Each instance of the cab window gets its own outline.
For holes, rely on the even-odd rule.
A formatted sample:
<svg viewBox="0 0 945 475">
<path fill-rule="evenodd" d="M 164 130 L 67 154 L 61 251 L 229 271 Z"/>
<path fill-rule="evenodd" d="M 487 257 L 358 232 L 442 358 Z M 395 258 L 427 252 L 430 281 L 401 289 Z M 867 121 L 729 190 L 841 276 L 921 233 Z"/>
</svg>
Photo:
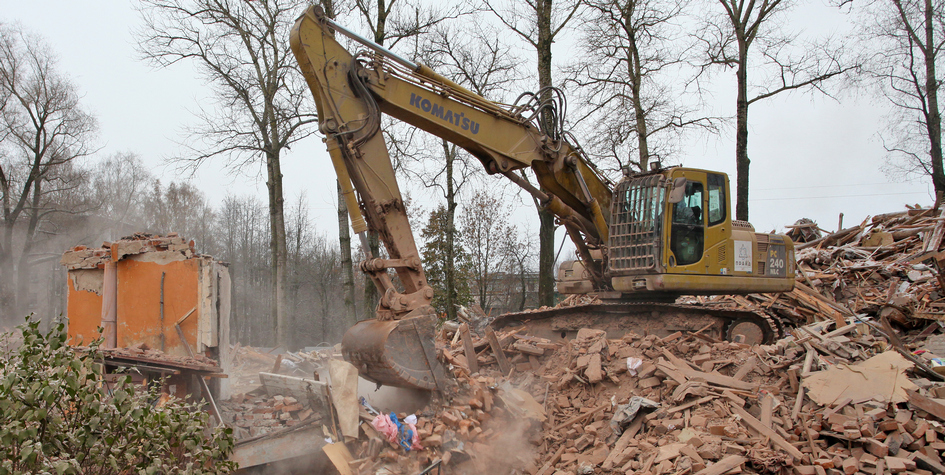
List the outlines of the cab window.
<svg viewBox="0 0 945 475">
<path fill-rule="evenodd" d="M 710 173 L 707 175 L 708 201 L 707 210 L 708 225 L 713 226 L 721 223 L 726 219 L 725 180 L 723 175 Z"/>
</svg>

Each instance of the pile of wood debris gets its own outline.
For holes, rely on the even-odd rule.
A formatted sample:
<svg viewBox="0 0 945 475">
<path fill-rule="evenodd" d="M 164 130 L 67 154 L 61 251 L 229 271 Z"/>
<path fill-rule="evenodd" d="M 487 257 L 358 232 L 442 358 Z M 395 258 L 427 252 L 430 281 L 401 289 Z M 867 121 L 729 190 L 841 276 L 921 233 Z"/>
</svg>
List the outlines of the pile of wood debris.
<svg viewBox="0 0 945 475">
<path fill-rule="evenodd" d="M 945 320 L 945 278 L 938 269 L 945 267 L 945 252 L 941 251 L 945 225 L 945 214 L 932 208 L 915 208 L 868 218 L 859 225 L 828 234 L 809 242 L 796 243 L 797 281 L 793 292 L 778 294 L 762 294 L 694 299 L 713 305 L 747 308 L 765 312 L 790 326 L 809 324 L 819 319 L 828 318 L 838 322 L 858 314 L 883 315 L 902 325 L 917 326 L 924 321 Z"/>
<path fill-rule="evenodd" d="M 222 403 L 220 408 L 224 423 L 233 428 L 236 439 L 240 440 L 266 434 L 287 427 L 291 427 L 314 418 L 324 418 L 325 414 L 317 413 L 308 400 L 300 400 L 292 396 L 257 394 L 248 394 L 238 393 Z"/>
<path fill-rule="evenodd" d="M 276 349 L 267 349 L 236 344 L 231 347 L 232 360 L 229 375 L 232 393 L 248 393 L 261 386 L 260 373 L 273 373 L 304 377 L 310 377 L 322 369 L 322 363 L 331 356 L 328 351 L 307 351 L 301 350 L 296 352 L 286 351 L 277 352 Z"/>
</svg>

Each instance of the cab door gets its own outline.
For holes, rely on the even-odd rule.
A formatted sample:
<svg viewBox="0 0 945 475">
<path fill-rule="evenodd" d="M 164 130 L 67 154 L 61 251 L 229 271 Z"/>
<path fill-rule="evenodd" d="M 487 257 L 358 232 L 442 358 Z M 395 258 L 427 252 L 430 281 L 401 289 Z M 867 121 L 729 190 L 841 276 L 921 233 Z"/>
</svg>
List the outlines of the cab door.
<svg viewBox="0 0 945 475">
<path fill-rule="evenodd" d="M 696 265 L 702 260 L 705 249 L 705 213 L 706 195 L 705 174 L 686 171 L 685 193 L 680 201 L 672 204 L 670 215 L 670 254 L 668 262 L 669 267 L 687 267 Z"/>
<path fill-rule="evenodd" d="M 685 178 L 685 188 L 680 201 L 670 204 L 668 210 L 669 245 L 670 255 L 666 262 L 668 271 L 676 273 L 692 273 L 712 275 L 725 274 L 726 255 L 730 254 L 731 220 L 729 209 L 730 204 L 727 193 L 728 181 L 724 174 L 701 170 L 683 169 L 677 171 L 673 177 L 676 181 Z"/>
</svg>

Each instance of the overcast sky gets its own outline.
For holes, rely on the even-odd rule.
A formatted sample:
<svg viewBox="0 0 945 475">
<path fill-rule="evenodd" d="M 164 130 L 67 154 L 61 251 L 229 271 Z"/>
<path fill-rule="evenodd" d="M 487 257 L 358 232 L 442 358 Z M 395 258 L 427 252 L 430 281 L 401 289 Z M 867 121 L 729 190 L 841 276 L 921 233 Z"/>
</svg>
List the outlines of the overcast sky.
<svg viewBox="0 0 945 475">
<path fill-rule="evenodd" d="M 750 218 L 758 231 L 783 230 L 783 226 L 805 217 L 813 219 L 826 229 L 835 230 L 840 212 L 845 214 L 844 227 L 860 223 L 866 216 L 904 209 L 906 203 L 930 205 L 933 199 L 930 182 L 894 183 L 880 171 L 884 155 L 877 135 L 883 112 L 881 99 L 840 96 L 840 101 L 802 94 L 787 94 L 751 105 L 749 151 L 752 160 Z M 0 22 L 20 21 L 27 29 L 43 36 L 59 56 L 61 70 L 73 78 L 84 97 L 82 102 L 99 120 L 102 151 L 91 160 L 123 150 L 138 153 L 163 181 L 186 179 L 163 161 L 177 152 L 187 124 L 192 124 L 197 104 L 210 105 L 210 92 L 188 63 L 157 71 L 138 59 L 131 31 L 141 23 L 129 0 L 98 0 L 94 2 L 0 0 Z M 305 192 L 319 233 L 336 237 L 334 176 L 321 140 L 313 136 L 284 156 L 285 188 L 289 202 Z M 227 194 L 255 194 L 265 203 L 265 183 L 259 169 L 239 177 L 228 176 L 221 159 L 207 164 L 191 179 L 216 206 Z M 734 129 L 729 127 L 719 138 L 692 139 L 682 160 L 684 165 L 728 172 L 734 184 Z M 841 15 L 814 0 L 798 16 L 808 19 L 811 31 L 845 33 Z M 712 103 L 717 104 L 716 114 L 734 115 L 734 73 L 718 74 Z M 515 214 L 523 226 L 537 231 L 537 220 L 532 219 L 533 212 L 521 211 Z M 568 50 L 559 46 L 554 53 L 561 60 Z"/>
</svg>

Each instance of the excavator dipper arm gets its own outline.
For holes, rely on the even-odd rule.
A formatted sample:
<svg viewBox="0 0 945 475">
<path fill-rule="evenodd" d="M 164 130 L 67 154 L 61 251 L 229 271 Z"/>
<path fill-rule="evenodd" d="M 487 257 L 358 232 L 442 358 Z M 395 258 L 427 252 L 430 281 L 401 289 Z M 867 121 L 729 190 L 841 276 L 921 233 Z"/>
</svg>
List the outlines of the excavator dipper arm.
<svg viewBox="0 0 945 475">
<path fill-rule="evenodd" d="M 481 97 L 421 65 L 408 61 L 336 24 L 315 7 L 310 7 L 297 21 L 291 33 L 291 46 L 315 99 L 321 129 L 351 215 L 352 228 L 361 238 L 367 258 L 360 269 L 369 275 L 381 294 L 376 320 L 359 323 L 346 334 L 342 344 L 345 356 L 360 367 L 363 375 L 376 382 L 398 386 L 435 389 L 441 381 L 442 369 L 424 345 L 432 345 L 432 330 L 436 316 L 430 305 L 434 292 L 427 283 L 389 154 L 379 126 L 382 112 L 460 146 L 477 158 L 490 174 L 502 174 L 528 191 L 561 220 L 585 261 L 593 263 L 589 252 L 606 244 L 609 232 L 608 216 L 601 210 L 609 210 L 612 191 L 564 134 L 540 128 L 535 107 L 505 107 Z M 387 249 L 388 259 L 370 255 L 364 239 L 366 230 L 375 231 Z M 354 56 L 335 39 L 336 31 L 370 48 L 367 52 Z M 527 166 L 533 170 L 541 188 L 535 187 L 514 172 Z M 606 286 L 600 267 L 588 269 L 602 287 Z M 402 284 L 399 289 L 391 279 L 388 270 L 393 270 Z"/>
</svg>

